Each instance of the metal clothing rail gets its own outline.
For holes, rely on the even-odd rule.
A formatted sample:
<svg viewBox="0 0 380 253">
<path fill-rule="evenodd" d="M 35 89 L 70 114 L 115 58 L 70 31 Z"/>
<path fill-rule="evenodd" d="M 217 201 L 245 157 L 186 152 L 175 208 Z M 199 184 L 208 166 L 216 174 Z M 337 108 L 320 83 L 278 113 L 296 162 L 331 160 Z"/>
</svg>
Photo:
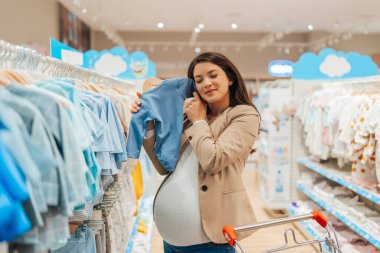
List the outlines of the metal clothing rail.
<svg viewBox="0 0 380 253">
<path fill-rule="evenodd" d="M 85 83 L 108 85 L 119 85 L 127 88 L 135 86 L 131 83 L 114 77 L 104 75 L 92 70 L 87 69 L 67 63 L 63 61 L 47 56 L 42 55 L 36 51 L 28 48 L 11 44 L 5 41 L 0 40 L 0 68 L 4 69 L 5 68 L 11 69 L 28 70 L 54 77 L 65 77 L 80 80 Z"/>
<path fill-rule="evenodd" d="M 373 76 L 371 77 L 365 77 L 359 78 L 347 79 L 336 81 L 337 80 L 331 81 L 325 81 L 322 83 L 322 87 L 325 88 L 361 88 L 366 89 L 370 88 L 379 87 L 380 85 L 380 76 Z"/>
</svg>

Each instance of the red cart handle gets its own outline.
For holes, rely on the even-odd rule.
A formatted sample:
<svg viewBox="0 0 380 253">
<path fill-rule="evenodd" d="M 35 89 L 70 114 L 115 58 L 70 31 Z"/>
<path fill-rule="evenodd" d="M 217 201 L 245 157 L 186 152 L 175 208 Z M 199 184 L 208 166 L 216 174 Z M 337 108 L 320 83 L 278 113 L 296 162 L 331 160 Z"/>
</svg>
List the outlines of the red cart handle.
<svg viewBox="0 0 380 253">
<path fill-rule="evenodd" d="M 236 241 L 237 237 L 236 239 L 235 229 L 231 226 L 224 226 L 223 229 L 223 234 L 226 239 L 228 242 L 230 246 L 234 247 L 236 245 Z"/>
<path fill-rule="evenodd" d="M 242 231 L 256 229 L 264 228 L 284 224 L 310 219 L 312 218 L 324 228 L 327 226 L 328 222 L 327 218 L 318 210 L 314 210 L 309 214 L 296 216 L 294 217 L 279 219 L 276 220 L 263 222 L 248 226 L 238 227 L 235 228 L 231 226 L 224 226 L 223 229 L 223 234 L 226 239 L 233 248 L 236 244 L 237 237 L 236 236 L 236 231 Z"/>
<path fill-rule="evenodd" d="M 313 210 L 312 213 L 314 217 L 312 218 L 317 222 L 324 228 L 327 226 L 328 221 L 326 217 L 318 210 Z"/>
</svg>

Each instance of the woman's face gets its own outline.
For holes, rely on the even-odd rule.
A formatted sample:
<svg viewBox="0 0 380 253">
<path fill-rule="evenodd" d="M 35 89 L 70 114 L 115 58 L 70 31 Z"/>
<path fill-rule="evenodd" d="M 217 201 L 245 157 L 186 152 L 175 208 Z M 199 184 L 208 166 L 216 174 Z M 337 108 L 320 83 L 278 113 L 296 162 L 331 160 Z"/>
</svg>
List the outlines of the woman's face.
<svg viewBox="0 0 380 253">
<path fill-rule="evenodd" d="M 214 104 L 227 103 L 227 101 L 229 105 L 229 87 L 232 82 L 228 78 L 225 72 L 219 66 L 209 62 L 203 62 L 197 64 L 194 69 L 194 73 L 193 74 L 197 89 L 200 95 L 205 102 L 210 105 Z"/>
</svg>

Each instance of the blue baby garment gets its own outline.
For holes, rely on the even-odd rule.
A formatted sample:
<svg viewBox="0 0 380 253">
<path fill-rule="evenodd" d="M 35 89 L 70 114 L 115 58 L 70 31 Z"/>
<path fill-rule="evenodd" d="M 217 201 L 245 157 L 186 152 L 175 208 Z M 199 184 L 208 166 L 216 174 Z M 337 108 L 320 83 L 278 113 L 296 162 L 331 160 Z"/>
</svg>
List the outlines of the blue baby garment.
<svg viewBox="0 0 380 253">
<path fill-rule="evenodd" d="M 140 110 L 132 115 L 127 143 L 127 154 L 129 158 L 138 158 L 139 156 L 148 121 L 154 120 L 155 124 L 156 143 L 155 150 L 158 159 L 167 171 L 173 171 L 177 162 L 179 154 L 183 124 L 183 105 L 186 98 L 193 96 L 193 92 L 197 90 L 193 80 L 188 78 L 175 78 L 165 80 L 158 86 L 143 93 L 141 99 L 141 105 Z"/>
</svg>

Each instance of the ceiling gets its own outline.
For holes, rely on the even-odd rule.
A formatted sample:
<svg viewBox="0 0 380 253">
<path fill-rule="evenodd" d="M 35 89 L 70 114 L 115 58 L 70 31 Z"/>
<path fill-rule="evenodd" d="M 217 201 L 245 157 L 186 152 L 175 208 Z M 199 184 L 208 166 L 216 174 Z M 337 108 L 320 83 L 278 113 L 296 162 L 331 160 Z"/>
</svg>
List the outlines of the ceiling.
<svg viewBox="0 0 380 253">
<path fill-rule="evenodd" d="M 307 25 L 312 24 L 317 31 L 340 32 L 348 31 L 359 32 L 380 33 L 380 0 L 282 0 L 177 0 L 58 0 L 79 16 L 94 29 L 101 30 L 105 27 L 117 31 L 158 31 L 157 22 L 163 22 L 165 27 L 160 30 L 171 31 L 191 32 L 201 23 L 205 25 L 204 31 L 211 32 L 235 32 L 308 32 Z M 231 23 L 236 23 L 238 27 L 235 31 L 231 27 Z"/>
</svg>

